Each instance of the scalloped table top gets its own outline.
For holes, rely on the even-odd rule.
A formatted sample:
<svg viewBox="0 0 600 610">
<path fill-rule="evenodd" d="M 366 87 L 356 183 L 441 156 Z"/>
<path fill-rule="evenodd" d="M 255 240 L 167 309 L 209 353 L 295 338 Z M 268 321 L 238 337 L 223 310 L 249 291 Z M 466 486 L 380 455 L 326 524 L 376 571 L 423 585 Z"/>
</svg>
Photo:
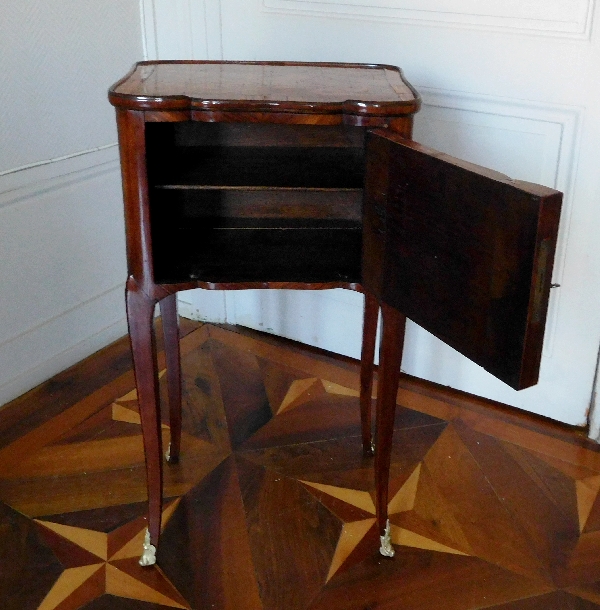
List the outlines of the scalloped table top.
<svg viewBox="0 0 600 610">
<path fill-rule="evenodd" d="M 400 69 L 393 66 L 374 64 L 310 63 L 286 62 L 153 61 L 137 63 L 129 74 L 113 85 L 109 91 L 109 99 L 114 106 L 145 110 L 174 110 L 178 109 L 318 113 L 347 113 L 365 115 L 408 115 L 417 111 L 420 104 L 419 96 L 404 78 Z"/>
</svg>

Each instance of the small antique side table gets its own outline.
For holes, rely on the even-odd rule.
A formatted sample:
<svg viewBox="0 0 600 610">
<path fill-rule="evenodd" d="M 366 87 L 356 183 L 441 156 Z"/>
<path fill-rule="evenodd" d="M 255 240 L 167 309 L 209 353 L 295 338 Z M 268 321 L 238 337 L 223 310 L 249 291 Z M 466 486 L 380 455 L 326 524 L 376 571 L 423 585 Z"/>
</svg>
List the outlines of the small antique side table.
<svg viewBox="0 0 600 610">
<path fill-rule="evenodd" d="M 116 107 L 124 194 L 128 260 L 127 311 L 144 439 L 149 501 L 148 531 L 140 564 L 153 565 L 160 532 L 162 497 L 162 452 L 153 318 L 156 302 L 160 305 L 164 325 L 171 432 L 167 461 L 178 461 L 181 432 L 181 386 L 175 292 L 192 288 L 221 289 L 269 288 L 318 289 L 341 287 L 365 292 L 360 404 L 364 453 L 375 451 L 376 508 L 382 555 L 393 555 L 387 516 L 388 480 L 395 405 L 406 315 L 516 389 L 527 387 L 537 382 L 562 195 L 551 189 L 518 181 L 433 151 L 410 141 L 414 116 L 421 102 L 398 68 L 384 65 L 263 62 L 141 62 L 108 91 L 110 102 Z M 371 437 L 371 397 L 376 328 L 380 305 L 384 321 L 375 438 Z"/>
<path fill-rule="evenodd" d="M 142 562 L 152 564 L 160 530 L 162 491 L 162 468 L 157 376 L 152 322 L 155 303 L 160 303 L 165 335 L 171 426 L 171 441 L 167 461 L 178 461 L 181 429 L 180 370 L 175 292 L 191 288 L 222 289 L 267 288 L 306 289 L 345 288 L 362 291 L 362 213 L 365 129 L 383 126 L 410 139 L 414 115 L 421 102 L 398 68 L 382 65 L 288 63 L 272 62 L 142 62 L 109 90 L 109 101 L 116 107 L 124 193 L 128 260 L 127 311 L 143 430 L 149 497 L 149 537 Z M 371 453 L 371 379 L 378 310 L 376 299 L 366 297 L 361 384 L 361 410 L 364 452 Z"/>
</svg>

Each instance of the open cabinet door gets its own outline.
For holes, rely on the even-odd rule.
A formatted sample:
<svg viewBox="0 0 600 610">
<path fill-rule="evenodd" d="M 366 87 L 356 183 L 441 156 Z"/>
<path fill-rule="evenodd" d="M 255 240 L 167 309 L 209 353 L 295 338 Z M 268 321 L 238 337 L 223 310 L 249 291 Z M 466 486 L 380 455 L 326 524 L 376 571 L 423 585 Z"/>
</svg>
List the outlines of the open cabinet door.
<svg viewBox="0 0 600 610">
<path fill-rule="evenodd" d="M 377 130 L 368 134 L 366 187 L 364 206 L 363 286 L 385 304 L 394 308 L 516 390 L 535 385 L 538 377 L 562 197 L 561 193 L 543 186 L 513 180 L 494 171 L 470 164 L 407 140 L 388 130 Z"/>
</svg>

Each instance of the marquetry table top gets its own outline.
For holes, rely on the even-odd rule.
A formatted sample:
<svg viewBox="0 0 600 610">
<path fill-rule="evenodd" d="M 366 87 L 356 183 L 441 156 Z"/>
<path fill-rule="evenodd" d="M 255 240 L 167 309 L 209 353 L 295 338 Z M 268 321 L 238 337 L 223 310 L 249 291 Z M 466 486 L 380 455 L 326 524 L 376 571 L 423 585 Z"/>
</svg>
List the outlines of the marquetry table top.
<svg viewBox="0 0 600 610">
<path fill-rule="evenodd" d="M 347 112 L 370 115 L 405 115 L 417 112 L 421 99 L 403 76 L 400 68 L 378 64 L 310 63 L 288 62 L 155 61 L 137 63 L 130 73 L 110 88 L 109 99 L 113 105 L 127 108 L 172 110 L 177 109 L 267 111 L 274 112 L 331 113 Z"/>
</svg>

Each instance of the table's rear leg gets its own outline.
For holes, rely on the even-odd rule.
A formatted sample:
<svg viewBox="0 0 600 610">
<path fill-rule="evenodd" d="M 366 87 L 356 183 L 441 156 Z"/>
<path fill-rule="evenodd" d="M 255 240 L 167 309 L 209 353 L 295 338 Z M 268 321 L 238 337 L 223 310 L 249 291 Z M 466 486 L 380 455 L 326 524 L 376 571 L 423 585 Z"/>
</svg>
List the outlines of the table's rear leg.
<svg viewBox="0 0 600 610">
<path fill-rule="evenodd" d="M 175 464 L 179 461 L 181 437 L 182 410 L 181 403 L 181 365 L 179 341 L 179 333 L 176 302 L 176 292 L 161 300 L 159 304 L 161 312 L 165 345 L 165 350 L 167 370 L 167 377 L 169 404 L 170 432 L 170 443 L 166 455 L 167 462 Z"/>
<path fill-rule="evenodd" d="M 156 353 L 153 322 L 155 301 L 142 292 L 134 281 L 130 278 L 126 291 L 127 314 L 142 427 L 145 456 L 149 505 L 148 520 L 148 531 L 140 564 L 145 566 L 154 564 L 161 526 L 162 498 L 162 446 Z"/>
<path fill-rule="evenodd" d="M 379 305 L 377 299 L 369 293 L 365 293 L 362 346 L 360 380 L 360 406 L 363 450 L 364 456 L 372 456 L 374 452 L 374 440 L 372 436 L 371 413 L 374 361 Z"/>
<path fill-rule="evenodd" d="M 390 529 L 388 518 L 388 487 L 397 391 L 398 387 L 403 348 L 406 317 L 390 306 L 382 304 L 382 338 L 381 342 L 378 384 L 378 393 L 376 407 L 376 440 L 375 463 L 376 505 L 377 524 L 381 541 L 380 554 L 393 558 L 394 550 L 391 544 Z"/>
</svg>

